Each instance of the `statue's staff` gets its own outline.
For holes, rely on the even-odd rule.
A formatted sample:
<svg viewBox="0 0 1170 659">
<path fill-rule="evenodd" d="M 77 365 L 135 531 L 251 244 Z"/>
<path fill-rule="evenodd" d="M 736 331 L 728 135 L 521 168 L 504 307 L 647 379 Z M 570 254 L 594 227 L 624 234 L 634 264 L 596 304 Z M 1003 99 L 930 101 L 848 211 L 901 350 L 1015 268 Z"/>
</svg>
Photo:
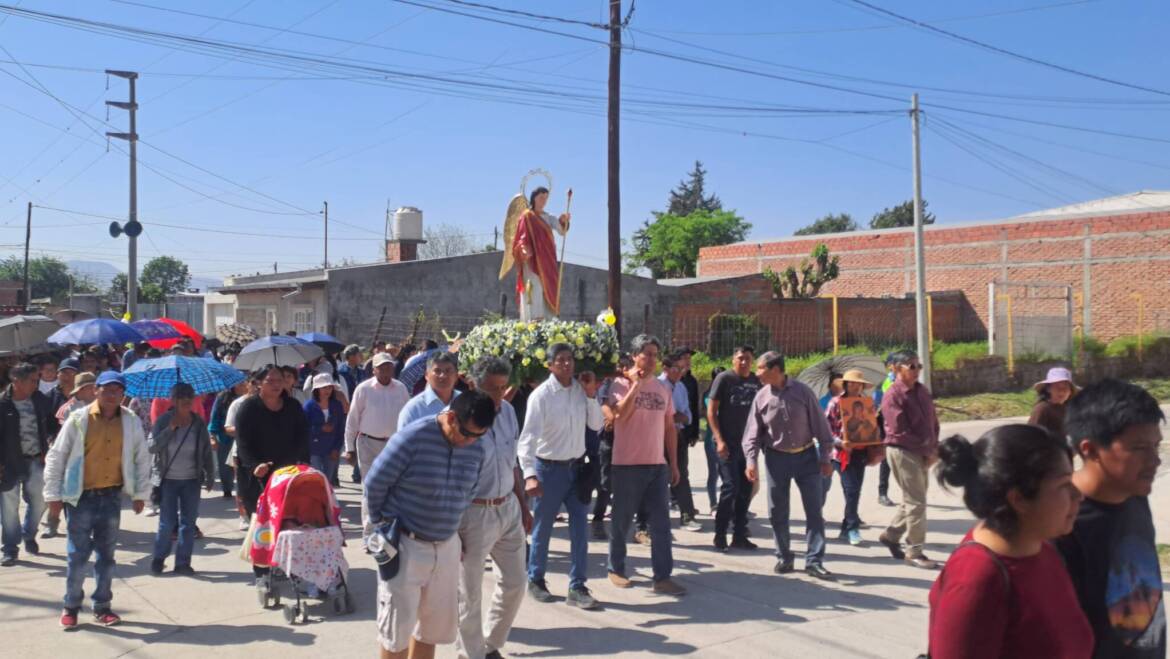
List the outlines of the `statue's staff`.
<svg viewBox="0 0 1170 659">
<path fill-rule="evenodd" d="M 567 234 L 569 227 L 567 222 L 564 235 L 562 237 L 562 244 L 559 269 L 557 298 L 557 309 L 558 315 L 561 311 L 561 291 L 563 286 L 564 272 L 564 265 L 565 247 L 567 243 Z M 573 194 L 572 187 L 567 190 L 567 198 L 565 214 L 569 214 Z"/>
</svg>

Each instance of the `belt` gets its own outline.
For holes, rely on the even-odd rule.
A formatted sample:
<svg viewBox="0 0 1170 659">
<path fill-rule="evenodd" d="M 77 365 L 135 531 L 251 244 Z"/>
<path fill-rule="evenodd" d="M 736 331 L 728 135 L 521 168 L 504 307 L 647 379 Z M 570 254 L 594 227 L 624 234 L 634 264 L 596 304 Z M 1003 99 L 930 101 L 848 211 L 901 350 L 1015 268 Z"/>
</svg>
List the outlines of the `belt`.
<svg viewBox="0 0 1170 659">
<path fill-rule="evenodd" d="M 403 528 L 400 532 L 402 535 L 416 541 L 432 544 L 439 544 L 446 541 L 444 540 L 434 540 L 427 538 L 407 529 Z"/>
<path fill-rule="evenodd" d="M 790 454 L 798 454 L 815 447 L 815 443 L 810 442 L 802 447 L 794 449 L 773 448 L 769 446 L 768 450 L 781 453 Z"/>
<path fill-rule="evenodd" d="M 100 488 L 84 490 L 82 494 L 90 494 L 96 496 L 102 496 L 119 492 L 122 490 L 122 485 Z"/>
<path fill-rule="evenodd" d="M 507 501 L 510 495 L 506 495 L 493 499 L 488 499 L 476 498 L 471 501 L 471 504 L 492 507 L 501 505 Z"/>
<path fill-rule="evenodd" d="M 563 460 L 555 460 L 538 457 L 537 459 L 546 464 L 561 466 L 567 466 L 579 461 L 584 457 L 582 456 L 575 458 Z"/>
<path fill-rule="evenodd" d="M 388 437 L 378 437 L 374 436 L 364 433 L 358 433 L 362 436 L 374 440 L 383 442 L 388 440 Z"/>
</svg>

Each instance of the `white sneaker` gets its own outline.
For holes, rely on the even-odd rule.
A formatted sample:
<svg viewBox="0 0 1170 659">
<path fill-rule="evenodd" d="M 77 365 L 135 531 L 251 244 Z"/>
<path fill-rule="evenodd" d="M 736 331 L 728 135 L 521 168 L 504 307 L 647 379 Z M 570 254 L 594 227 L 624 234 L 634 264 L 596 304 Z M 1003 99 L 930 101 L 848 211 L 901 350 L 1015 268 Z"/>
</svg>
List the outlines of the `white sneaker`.
<svg viewBox="0 0 1170 659">
<path fill-rule="evenodd" d="M 155 507 L 149 507 L 144 514 L 147 517 L 154 517 L 159 515 L 159 509 Z"/>
<path fill-rule="evenodd" d="M 700 532 L 703 528 L 701 524 L 697 521 L 692 518 L 686 523 L 681 526 L 682 530 L 687 530 L 693 532 Z"/>
<path fill-rule="evenodd" d="M 246 519 L 241 518 L 239 522 L 238 529 L 242 531 L 247 531 L 250 525 L 250 521 Z"/>
</svg>

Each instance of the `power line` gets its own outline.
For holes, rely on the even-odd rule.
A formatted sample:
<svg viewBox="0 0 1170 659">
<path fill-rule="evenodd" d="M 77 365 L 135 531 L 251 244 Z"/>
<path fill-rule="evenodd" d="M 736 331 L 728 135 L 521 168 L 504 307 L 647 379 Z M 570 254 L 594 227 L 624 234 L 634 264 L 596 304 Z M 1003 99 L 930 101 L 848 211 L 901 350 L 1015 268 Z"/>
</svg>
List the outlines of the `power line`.
<svg viewBox="0 0 1170 659">
<path fill-rule="evenodd" d="M 980 48 L 1026 62 L 1081 77 L 1112 85 L 1170 97 L 1170 91 L 1140 85 L 1102 76 L 1026 55 L 958 34 L 883 8 L 863 0 L 835 0 L 839 2 L 847 1 L 920 28 Z"/>
<path fill-rule="evenodd" d="M 449 3 L 472 8 L 480 9 L 544 21 L 556 22 L 573 25 L 578 25 L 608 31 L 612 27 L 608 25 L 555 16 L 545 15 L 519 10 L 505 8 L 463 0 L 444 0 Z"/>
</svg>

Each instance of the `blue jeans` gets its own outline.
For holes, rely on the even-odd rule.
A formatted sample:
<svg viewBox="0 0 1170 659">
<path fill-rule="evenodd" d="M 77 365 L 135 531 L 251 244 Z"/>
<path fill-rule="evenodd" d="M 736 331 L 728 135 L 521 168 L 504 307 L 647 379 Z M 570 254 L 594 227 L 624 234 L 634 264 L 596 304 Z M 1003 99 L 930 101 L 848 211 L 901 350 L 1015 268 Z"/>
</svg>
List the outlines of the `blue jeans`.
<svg viewBox="0 0 1170 659">
<path fill-rule="evenodd" d="M 752 485 L 745 476 L 746 458 L 741 447 L 735 442 L 728 444 L 729 457 L 725 460 L 717 456 L 721 485 L 715 521 L 715 535 L 725 537 L 730 525 L 734 538 L 746 537 L 747 525 L 747 515 L 751 499 Z"/>
<path fill-rule="evenodd" d="M 707 468 L 707 475 L 706 488 L 711 510 L 715 510 L 718 503 L 718 484 L 719 474 L 718 457 L 713 440 L 708 432 L 708 436 L 704 441 L 704 446 Z"/>
<path fill-rule="evenodd" d="M 669 515 L 669 467 L 665 465 L 613 465 L 612 470 L 613 496 L 611 528 L 609 545 L 608 570 L 626 577 L 626 544 L 630 526 L 636 512 L 642 507 L 646 510 L 651 541 L 651 558 L 654 582 L 670 578 L 673 567 L 672 544 Z"/>
<path fill-rule="evenodd" d="M 851 453 L 849 462 L 844 471 L 840 471 L 839 462 L 834 462 L 835 470 L 839 473 L 845 500 L 844 514 L 841 528 L 843 533 L 860 528 L 860 519 L 858 511 L 860 496 L 866 470 L 868 457 L 866 450 L 856 450 Z"/>
<path fill-rule="evenodd" d="M 172 534 L 177 527 L 178 544 L 175 553 L 175 567 L 190 566 L 195 540 L 195 533 L 200 501 L 199 479 L 163 479 L 161 485 L 161 497 L 158 529 L 155 541 L 153 556 L 154 561 L 162 561 L 170 554 L 172 546 Z"/>
<path fill-rule="evenodd" d="M 529 582 L 543 580 L 545 576 L 551 532 L 557 514 L 563 504 L 568 513 L 571 548 L 570 589 L 584 587 L 587 579 L 588 550 L 587 523 L 588 503 L 582 503 L 577 495 L 575 468 L 570 464 L 557 464 L 547 463 L 537 458 L 535 463 L 536 475 L 542 487 L 543 495 L 534 499 L 532 512 L 534 517 L 529 554 L 528 577 Z"/>
<path fill-rule="evenodd" d="M 820 472 L 820 465 L 816 447 L 794 454 L 770 450 L 764 451 L 765 465 L 768 475 L 770 506 L 769 514 L 776 546 L 776 555 L 783 560 L 790 560 L 793 556 L 790 546 L 789 515 L 791 482 L 795 481 L 801 497 L 806 519 L 806 566 L 821 563 L 825 553 L 825 539 L 824 520 L 822 512 L 824 482 Z"/>
<path fill-rule="evenodd" d="M 230 496 L 234 490 L 235 476 L 234 469 L 226 462 L 235 439 L 225 434 L 216 435 L 217 447 L 216 451 L 217 457 L 218 471 L 222 488 L 224 495 Z"/>
<path fill-rule="evenodd" d="M 332 459 L 327 455 L 310 455 L 310 459 L 309 463 L 311 467 L 323 473 L 330 482 L 335 478 L 339 463 L 339 459 Z"/>
<path fill-rule="evenodd" d="M 84 597 L 83 586 L 85 578 L 85 569 L 91 554 L 96 553 L 94 572 L 96 587 L 92 594 L 93 607 L 95 611 L 108 610 L 112 599 L 112 580 L 115 563 L 114 554 L 120 523 L 122 496 L 120 488 L 109 488 L 102 490 L 88 490 L 83 492 L 76 506 L 66 504 L 64 508 L 67 526 L 67 546 L 66 592 L 63 601 L 64 607 L 68 609 L 80 609 Z"/>
<path fill-rule="evenodd" d="M 0 536 L 0 547 L 4 556 L 17 556 L 22 538 L 27 541 L 35 539 L 39 522 L 45 510 L 45 504 L 43 496 L 44 484 L 43 474 L 44 464 L 38 458 L 27 460 L 28 473 L 8 490 L 0 493 L 0 525 L 2 529 Z M 27 503 L 22 525 L 19 511 L 21 498 Z"/>
</svg>

